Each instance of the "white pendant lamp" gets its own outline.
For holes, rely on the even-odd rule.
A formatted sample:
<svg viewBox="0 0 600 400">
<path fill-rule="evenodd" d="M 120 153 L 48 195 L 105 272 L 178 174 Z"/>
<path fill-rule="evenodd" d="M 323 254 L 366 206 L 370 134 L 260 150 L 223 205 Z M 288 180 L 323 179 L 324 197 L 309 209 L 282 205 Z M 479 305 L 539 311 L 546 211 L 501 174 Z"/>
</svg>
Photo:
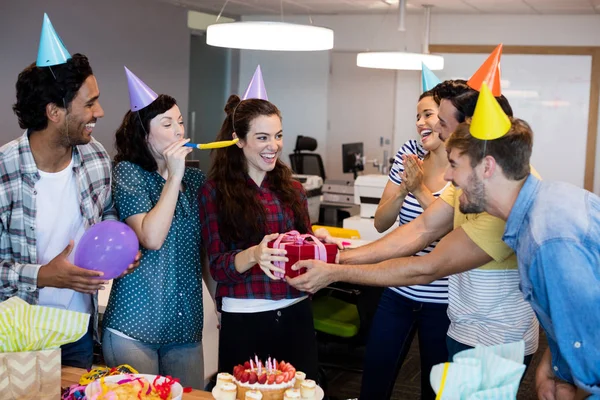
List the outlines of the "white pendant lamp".
<svg viewBox="0 0 600 400">
<path fill-rule="evenodd" d="M 423 43 L 423 53 L 397 52 L 365 52 L 357 54 L 357 66 L 368 68 L 404 70 L 421 70 L 422 66 L 421 63 L 425 64 L 430 70 L 442 70 L 444 66 L 444 60 L 442 56 L 438 55 L 429 54 L 429 43 L 430 17 L 431 5 L 424 5 L 425 11 L 425 31 Z M 404 30 L 404 21 L 406 10 L 406 1 L 400 1 L 399 8 L 399 30 Z"/>
<path fill-rule="evenodd" d="M 334 31 L 327 28 L 314 26 L 281 22 L 259 21 L 245 21 L 210 25 L 207 29 L 206 43 L 213 46 L 231 48 L 255 50 L 286 51 L 316 51 L 333 49 Z"/>
</svg>

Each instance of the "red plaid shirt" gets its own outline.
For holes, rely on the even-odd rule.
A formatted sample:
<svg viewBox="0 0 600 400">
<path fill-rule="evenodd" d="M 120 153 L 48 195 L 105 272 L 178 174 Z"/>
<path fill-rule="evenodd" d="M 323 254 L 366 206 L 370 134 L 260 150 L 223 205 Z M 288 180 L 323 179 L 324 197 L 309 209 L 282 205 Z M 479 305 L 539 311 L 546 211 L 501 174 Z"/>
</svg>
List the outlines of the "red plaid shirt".
<svg viewBox="0 0 600 400">
<path fill-rule="evenodd" d="M 249 299 L 265 299 L 276 300 L 297 298 L 306 295 L 287 284 L 286 280 L 278 281 L 272 280 L 256 265 L 244 273 L 240 273 L 235 269 L 234 260 L 238 253 L 261 242 L 249 240 L 241 243 L 224 243 L 221 239 L 219 232 L 217 195 L 215 182 L 209 179 L 200 190 L 199 201 L 200 220 L 202 225 L 202 238 L 206 248 L 209 260 L 211 274 L 217 283 L 216 297 L 218 309 L 221 309 L 222 297 Z M 265 234 L 278 233 L 284 233 L 295 229 L 293 211 L 288 207 L 284 207 L 280 200 L 270 189 L 265 179 L 259 188 L 254 181 L 248 177 L 247 184 L 253 186 L 257 189 L 258 195 L 266 210 L 266 225 Z M 307 205 L 307 198 L 302 185 L 294 180 L 294 185 L 297 189 L 306 210 L 304 217 L 306 226 L 310 227 Z"/>
</svg>

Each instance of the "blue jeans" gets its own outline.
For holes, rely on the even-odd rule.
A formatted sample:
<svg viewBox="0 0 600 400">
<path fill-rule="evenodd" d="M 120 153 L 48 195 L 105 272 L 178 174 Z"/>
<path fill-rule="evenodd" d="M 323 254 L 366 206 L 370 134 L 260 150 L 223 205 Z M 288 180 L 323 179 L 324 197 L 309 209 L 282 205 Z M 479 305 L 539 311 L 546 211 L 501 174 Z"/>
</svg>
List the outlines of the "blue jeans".
<svg viewBox="0 0 600 400">
<path fill-rule="evenodd" d="M 472 349 L 474 347 L 466 345 L 455 340 L 448 336 L 446 338 L 446 342 L 448 350 L 448 361 L 452 363 L 454 355 L 464 350 Z M 524 357 L 524 364 L 527 365 L 522 377 L 524 377 L 528 369 L 533 357 L 533 353 L 532 355 L 528 355 Z"/>
<path fill-rule="evenodd" d="M 93 336 L 92 319 L 90 316 L 90 321 L 87 333 L 81 338 L 78 341 L 61 346 L 61 361 L 62 365 L 75 367 L 89 370 L 92 368 L 93 360 L 93 351 L 94 343 Z"/>
<path fill-rule="evenodd" d="M 125 338 L 115 334 L 105 328 L 103 335 L 102 349 L 105 361 L 109 367 L 115 367 L 122 364 L 129 364 L 141 373 L 177 377 L 183 386 L 201 390 L 204 388 L 204 371 L 202 342 L 182 344 L 178 343 L 164 344 L 152 344 Z"/>
<path fill-rule="evenodd" d="M 360 397 L 361 400 L 385 400 L 390 398 L 399 372 L 416 332 L 418 332 L 421 366 L 421 399 L 435 399 L 435 395 L 429 382 L 429 377 L 432 366 L 447 361 L 447 352 L 445 340 L 449 324 L 447 313 L 447 304 L 425 303 L 411 300 L 389 289 L 385 289 L 381 297 L 371 328 L 367 343 Z"/>
</svg>

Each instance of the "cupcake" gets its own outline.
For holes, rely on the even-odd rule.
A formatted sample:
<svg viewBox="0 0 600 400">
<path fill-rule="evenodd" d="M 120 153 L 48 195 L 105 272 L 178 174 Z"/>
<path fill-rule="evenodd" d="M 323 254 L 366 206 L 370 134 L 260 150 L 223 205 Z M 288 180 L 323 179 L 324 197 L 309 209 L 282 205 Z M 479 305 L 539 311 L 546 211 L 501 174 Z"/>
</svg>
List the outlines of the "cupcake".
<svg viewBox="0 0 600 400">
<path fill-rule="evenodd" d="M 300 389 L 300 386 L 302 382 L 306 379 L 306 375 L 304 372 L 298 371 L 295 374 L 295 383 L 294 388 L 296 389 Z"/>
<path fill-rule="evenodd" d="M 315 397 L 316 387 L 316 382 L 313 380 L 308 379 L 303 381 L 300 388 L 301 396 L 304 399 L 312 399 Z"/>
<path fill-rule="evenodd" d="M 233 383 L 233 375 L 232 375 L 228 373 L 218 373 L 217 378 L 216 386 L 219 388 L 225 383 Z"/>
<path fill-rule="evenodd" d="M 237 394 L 237 389 L 236 385 L 230 382 L 226 382 L 222 384 L 223 385 L 219 388 L 221 395 L 219 396 L 219 400 L 236 400 Z"/>
<path fill-rule="evenodd" d="M 296 389 L 289 389 L 285 391 L 283 400 L 290 400 L 301 399 L 301 395 L 300 390 Z"/>
<path fill-rule="evenodd" d="M 263 396 L 261 392 L 257 390 L 250 390 L 245 393 L 245 400 L 262 400 Z"/>
</svg>

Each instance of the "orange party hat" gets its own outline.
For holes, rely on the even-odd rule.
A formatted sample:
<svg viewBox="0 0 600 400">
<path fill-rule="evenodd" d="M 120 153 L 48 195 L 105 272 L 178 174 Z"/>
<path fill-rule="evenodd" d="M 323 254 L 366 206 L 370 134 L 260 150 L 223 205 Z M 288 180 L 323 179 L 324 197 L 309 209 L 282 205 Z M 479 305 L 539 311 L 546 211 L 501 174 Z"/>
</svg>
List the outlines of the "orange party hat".
<svg viewBox="0 0 600 400">
<path fill-rule="evenodd" d="M 480 92 L 482 83 L 485 82 L 491 90 L 492 94 L 496 97 L 501 95 L 501 84 L 500 61 L 503 45 L 499 44 L 481 66 L 466 83 L 472 88 Z"/>
</svg>

